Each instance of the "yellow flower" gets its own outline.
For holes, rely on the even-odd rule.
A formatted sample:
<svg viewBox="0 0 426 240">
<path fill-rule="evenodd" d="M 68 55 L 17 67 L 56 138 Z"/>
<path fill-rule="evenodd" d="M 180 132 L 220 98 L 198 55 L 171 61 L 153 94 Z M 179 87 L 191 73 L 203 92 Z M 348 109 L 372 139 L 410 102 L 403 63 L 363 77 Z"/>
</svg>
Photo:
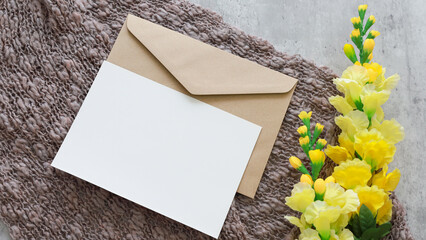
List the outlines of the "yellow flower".
<svg viewBox="0 0 426 240">
<path fill-rule="evenodd" d="M 365 50 L 368 54 L 369 55 L 373 50 L 375 46 L 375 41 L 372 39 L 366 39 L 363 46 L 363 50 Z"/>
<path fill-rule="evenodd" d="M 395 190 L 399 182 L 401 175 L 400 171 L 396 168 L 395 170 L 388 174 L 387 173 L 388 169 L 388 165 L 386 163 L 382 168 L 381 172 L 378 173 L 373 176 L 372 184 L 377 186 L 382 189 L 386 192 L 393 191 Z"/>
<path fill-rule="evenodd" d="M 310 119 L 312 115 L 312 111 L 311 110 L 308 114 L 306 111 L 303 111 L 298 115 L 299 117 L 302 121 L 306 119 Z"/>
<path fill-rule="evenodd" d="M 404 128 L 394 119 L 390 119 L 392 120 L 386 120 L 384 121 L 378 126 L 376 128 L 381 134 L 386 141 L 387 142 L 391 144 L 395 144 L 403 140 L 405 135 L 404 132 Z"/>
<path fill-rule="evenodd" d="M 360 155 L 363 160 L 369 164 L 373 170 L 377 170 L 381 168 L 386 164 L 389 164 L 393 159 L 396 150 L 395 146 L 385 141 L 383 137 L 378 130 L 374 129 L 369 130 L 364 130 L 356 134 L 354 147 L 356 152 Z"/>
<path fill-rule="evenodd" d="M 350 219 L 350 215 L 354 214 L 352 213 L 350 214 L 341 214 L 338 219 L 334 222 L 330 224 L 332 234 L 331 234 L 333 237 L 333 231 L 338 233 L 342 231 L 348 224 Z M 334 238 L 329 238 L 332 239 Z M 339 240 L 341 239 L 336 239 Z"/>
<path fill-rule="evenodd" d="M 354 135 L 358 132 L 362 130 L 367 128 L 369 124 L 369 121 L 367 117 L 363 112 L 356 110 L 351 112 L 344 116 L 340 116 L 342 115 L 336 117 L 335 120 L 336 126 L 337 124 L 342 131 L 342 132 L 346 134 L 351 141 L 354 141 Z"/>
<path fill-rule="evenodd" d="M 370 84 L 368 84 L 363 88 L 361 93 L 360 94 L 361 99 L 363 104 L 363 109 L 365 113 L 368 117 L 370 119 L 372 118 L 379 107 L 385 103 L 388 99 L 390 95 L 390 91 L 385 90 L 381 91 L 376 90 L 374 85 Z"/>
<path fill-rule="evenodd" d="M 382 73 L 382 66 L 377 63 L 364 63 L 363 66 L 367 69 L 369 77 L 369 83 L 374 83 L 378 76 L 380 76 Z"/>
<path fill-rule="evenodd" d="M 361 21 L 360 17 L 355 17 L 351 18 L 352 25 L 353 23 L 355 25 L 360 23 Z"/>
<path fill-rule="evenodd" d="M 346 99 L 340 96 L 333 96 L 328 99 L 331 104 L 336 108 L 336 110 L 344 115 L 345 115 L 351 111 L 353 110 L 353 108 L 346 100 Z"/>
<path fill-rule="evenodd" d="M 324 139 L 318 139 L 317 143 L 316 144 L 316 149 L 322 149 L 327 143 L 328 142 Z"/>
<path fill-rule="evenodd" d="M 357 60 L 357 59 L 354 48 L 353 47 L 351 44 L 345 44 L 343 48 L 345 54 L 352 62 L 356 62 Z"/>
<path fill-rule="evenodd" d="M 337 164 L 341 164 L 340 163 L 352 158 L 352 157 L 347 150 L 348 149 L 338 146 L 334 146 L 328 145 L 326 149 L 325 150 L 325 154 L 332 160 Z"/>
<path fill-rule="evenodd" d="M 316 123 L 315 130 L 321 132 L 323 131 L 324 127 L 324 125 L 319 124 L 321 123 Z"/>
<path fill-rule="evenodd" d="M 360 202 L 357 195 L 354 191 L 350 190 L 346 190 L 346 191 L 337 183 L 327 183 L 325 189 L 324 201 L 329 205 L 332 206 L 337 206 L 341 208 L 341 213 L 343 214 L 347 214 L 356 211 L 360 204 Z"/>
<path fill-rule="evenodd" d="M 299 234 L 299 239 L 302 240 L 321 240 L 321 239 L 318 232 L 316 230 L 309 228 L 301 232 L 300 236 Z"/>
<path fill-rule="evenodd" d="M 323 179 L 319 178 L 315 181 L 314 185 L 314 189 L 317 194 L 321 195 L 325 193 L 326 188 L 325 181 Z"/>
<path fill-rule="evenodd" d="M 376 90 L 378 91 L 382 91 L 385 90 L 389 91 L 396 87 L 397 84 L 400 79 L 400 76 L 397 74 L 395 74 L 385 79 L 384 76 L 380 78 L 378 78 L 374 84 L 376 86 Z M 382 75 L 384 75 L 383 73 Z"/>
<path fill-rule="evenodd" d="M 323 239 L 328 239 L 330 235 L 330 224 L 336 221 L 339 217 L 341 213 L 340 207 L 334 206 L 329 205 L 323 201 L 316 201 L 309 205 L 306 209 L 304 214 L 307 222 L 314 225 L 316 229 Z"/>
<path fill-rule="evenodd" d="M 371 15 L 368 20 L 369 21 L 373 23 L 374 24 L 376 20 L 374 16 L 372 15 Z"/>
<path fill-rule="evenodd" d="M 378 210 L 376 218 L 376 222 L 380 225 L 390 221 L 392 217 L 392 200 L 387 197 L 384 198 L 386 199 L 383 206 L 379 209 Z"/>
<path fill-rule="evenodd" d="M 360 36 L 360 32 L 359 29 L 354 29 L 351 34 L 351 38 L 354 37 L 356 38 Z"/>
<path fill-rule="evenodd" d="M 371 178 L 371 169 L 370 165 L 365 162 L 358 159 L 349 160 L 340 164 L 339 166 L 335 167 L 332 175 L 335 179 L 338 184 L 347 189 L 352 189 L 358 186 L 365 186 Z"/>
<path fill-rule="evenodd" d="M 384 189 L 379 189 L 378 187 L 373 185 L 372 187 L 366 186 L 359 186 L 353 190 L 358 194 L 358 197 L 360 201 L 360 206 L 364 204 L 368 207 L 373 214 L 374 215 L 376 214 L 378 209 L 379 209 L 383 206 L 385 201 L 387 197 L 387 194 L 382 190 Z"/>
<path fill-rule="evenodd" d="M 321 164 L 323 164 L 325 160 L 325 157 L 324 152 L 320 151 L 322 150 L 317 149 L 315 150 L 310 150 L 309 152 L 309 156 L 313 164 L 323 163 Z"/>
<path fill-rule="evenodd" d="M 309 137 L 307 136 L 303 137 L 301 137 L 299 138 L 299 142 L 301 146 L 309 144 Z"/>
<path fill-rule="evenodd" d="M 300 127 L 297 129 L 297 132 L 303 137 L 305 137 L 307 135 L 307 131 L 308 131 L 306 126 L 304 125 Z"/>
<path fill-rule="evenodd" d="M 308 183 L 311 187 L 313 185 L 313 181 L 311 176 L 308 174 L 302 174 L 300 180 L 300 182 Z"/>
<path fill-rule="evenodd" d="M 326 185 L 328 183 L 335 183 L 336 182 L 334 178 L 335 177 L 330 176 L 326 178 L 325 181 Z"/>
<path fill-rule="evenodd" d="M 366 11 L 368 6 L 367 4 L 363 5 L 359 5 L 358 7 L 358 11 Z"/>
<path fill-rule="evenodd" d="M 351 65 L 353 66 L 348 67 L 342 74 L 341 78 L 354 80 L 354 81 L 358 82 L 361 86 L 365 85 L 369 80 L 368 72 L 367 69 L 361 66 L 355 65 Z"/>
<path fill-rule="evenodd" d="M 306 208 L 312 203 L 313 203 L 315 196 L 315 192 L 312 188 L 308 183 L 304 183 L 300 182 L 296 184 L 295 184 L 293 190 L 292 188 L 291 196 L 285 198 L 286 204 L 287 205 L 292 209 L 301 212 L 305 212 Z"/>
<path fill-rule="evenodd" d="M 340 233 L 336 235 L 334 232 L 332 234 L 330 239 L 328 240 L 354 240 L 354 236 L 352 232 L 351 231 L 347 229 L 343 229 Z"/>
<path fill-rule="evenodd" d="M 369 34 L 374 38 L 378 37 L 380 34 L 380 32 L 375 30 L 372 30 L 372 32 L 371 30 Z"/>
<path fill-rule="evenodd" d="M 292 167 L 296 169 L 298 169 L 302 164 L 300 159 L 294 156 L 291 156 L 289 159 L 289 161 Z"/>
<path fill-rule="evenodd" d="M 295 225 L 299 228 L 301 232 L 306 229 L 310 228 L 311 226 L 310 224 L 306 223 L 306 221 L 303 214 L 302 214 L 300 218 L 300 219 L 296 217 L 292 216 L 285 216 L 286 219 L 291 223 Z"/>
<path fill-rule="evenodd" d="M 354 151 L 355 153 L 354 146 L 354 142 L 352 141 L 351 140 L 346 133 L 342 132 L 343 133 L 339 134 L 338 139 L 339 145 L 347 150 L 352 157 L 354 157 Z"/>
</svg>

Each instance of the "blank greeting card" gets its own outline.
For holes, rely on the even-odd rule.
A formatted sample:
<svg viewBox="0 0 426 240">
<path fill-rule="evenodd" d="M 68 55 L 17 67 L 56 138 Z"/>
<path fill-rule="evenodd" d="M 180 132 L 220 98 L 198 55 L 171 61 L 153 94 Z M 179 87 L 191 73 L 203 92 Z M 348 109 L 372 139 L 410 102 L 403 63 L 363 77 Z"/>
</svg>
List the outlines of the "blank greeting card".
<svg viewBox="0 0 426 240">
<path fill-rule="evenodd" d="M 181 93 L 105 61 L 100 70 L 52 164 L 56 168 L 71 174 L 161 214 L 216 238 L 219 234 L 261 129 L 259 126 Z"/>
</svg>

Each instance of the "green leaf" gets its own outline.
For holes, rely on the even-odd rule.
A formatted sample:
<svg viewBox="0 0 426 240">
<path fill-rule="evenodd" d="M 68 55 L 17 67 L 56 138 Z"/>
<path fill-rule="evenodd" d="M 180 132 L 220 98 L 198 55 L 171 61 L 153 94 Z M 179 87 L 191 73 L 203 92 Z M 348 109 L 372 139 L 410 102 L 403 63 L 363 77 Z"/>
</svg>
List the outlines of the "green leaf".
<svg viewBox="0 0 426 240">
<path fill-rule="evenodd" d="M 359 216 L 356 214 L 354 214 L 354 215 L 351 219 L 349 223 L 350 229 L 353 234 L 357 237 L 361 237 L 362 233 L 362 231 L 360 225 Z"/>
<path fill-rule="evenodd" d="M 367 230 L 362 234 L 361 240 L 380 240 L 380 232 L 379 228 L 371 228 Z"/>
<path fill-rule="evenodd" d="M 359 218 L 361 228 L 362 232 L 366 232 L 368 229 L 377 227 L 376 226 L 376 223 L 375 218 L 373 214 L 366 205 L 363 204 L 360 209 Z"/>
<path fill-rule="evenodd" d="M 379 226 L 378 229 L 380 229 L 380 230 L 382 234 L 380 237 L 381 238 L 385 237 L 389 232 L 390 234 L 390 230 L 392 226 L 393 225 L 389 222 L 385 223 Z"/>
<path fill-rule="evenodd" d="M 373 228 L 367 229 L 362 235 L 361 240 L 379 240 L 385 236 L 390 232 L 391 226 L 390 222 L 380 225 L 378 228 Z"/>
</svg>

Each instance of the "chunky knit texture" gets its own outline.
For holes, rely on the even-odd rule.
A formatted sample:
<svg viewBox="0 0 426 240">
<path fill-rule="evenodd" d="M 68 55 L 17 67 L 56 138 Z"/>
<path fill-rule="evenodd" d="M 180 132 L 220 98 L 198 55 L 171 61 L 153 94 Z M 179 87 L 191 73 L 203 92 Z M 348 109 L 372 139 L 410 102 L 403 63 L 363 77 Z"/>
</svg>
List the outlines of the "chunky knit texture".
<svg viewBox="0 0 426 240">
<path fill-rule="evenodd" d="M 292 153 L 303 157 L 298 141 L 296 130 L 301 123 L 297 116 L 301 110 L 314 111 L 313 122 L 318 121 L 326 125 L 327 133 L 325 137 L 331 144 L 335 143 L 338 130 L 332 121 L 336 113 L 326 98 L 338 93 L 331 81 L 335 76 L 328 68 L 320 68 L 298 56 L 291 56 L 278 52 L 266 41 L 247 35 L 223 22 L 219 15 L 187 2 L 178 1 L 112 0 L 91 1 L 87 0 L 8 0 L 0 2 L 0 215 L 10 229 L 11 236 L 15 239 L 210 239 L 207 236 L 72 176 L 54 169 L 50 165 L 74 118 L 102 62 L 107 56 L 128 13 L 136 15 L 291 76 L 300 80 L 278 136 L 256 196 L 254 200 L 237 194 L 221 233 L 221 239 L 293 239 L 298 230 L 284 219 L 284 215 L 295 214 L 283 203 L 300 175 L 289 166 L 288 159 Z M 412 239 L 406 224 L 404 209 L 394 197 L 393 231 L 387 239 Z M 333 166 L 328 164 L 325 173 Z"/>
</svg>

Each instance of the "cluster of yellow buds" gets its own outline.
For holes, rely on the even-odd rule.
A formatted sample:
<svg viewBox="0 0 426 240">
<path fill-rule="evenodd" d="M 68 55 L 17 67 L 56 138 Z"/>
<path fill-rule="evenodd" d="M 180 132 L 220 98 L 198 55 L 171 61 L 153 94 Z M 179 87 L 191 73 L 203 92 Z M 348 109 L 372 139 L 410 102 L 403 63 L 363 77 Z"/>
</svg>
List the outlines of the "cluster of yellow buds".
<svg viewBox="0 0 426 240">
<path fill-rule="evenodd" d="M 322 150 L 328 142 L 324 139 L 318 139 L 324 128 L 324 126 L 319 123 L 316 123 L 313 135 L 310 130 L 312 111 L 308 113 L 303 110 L 299 115 L 299 117 L 302 121 L 304 125 L 296 129 L 300 136 L 299 141 L 300 145 L 307 156 L 311 162 L 312 176 L 310 174 L 303 164 L 300 159 L 294 156 L 290 157 L 289 161 L 292 166 L 296 169 L 303 173 L 303 181 L 307 182 L 311 182 L 315 181 L 318 177 L 320 171 L 324 164 L 325 159 L 325 155 Z"/>
<path fill-rule="evenodd" d="M 367 20 L 364 26 L 364 19 L 367 8 L 367 5 L 360 5 L 358 8 L 358 12 L 359 16 L 351 18 L 354 29 L 351 33 L 350 37 L 352 41 L 359 50 L 359 61 L 356 55 L 354 47 L 350 44 L 345 44 L 343 49 L 346 56 L 354 63 L 358 63 L 362 65 L 371 61 L 373 57 L 372 52 L 374 48 L 375 44 L 375 38 L 381 34 L 375 30 L 370 31 L 364 42 L 364 38 L 368 31 L 375 22 L 376 20 L 372 14 Z"/>
</svg>

